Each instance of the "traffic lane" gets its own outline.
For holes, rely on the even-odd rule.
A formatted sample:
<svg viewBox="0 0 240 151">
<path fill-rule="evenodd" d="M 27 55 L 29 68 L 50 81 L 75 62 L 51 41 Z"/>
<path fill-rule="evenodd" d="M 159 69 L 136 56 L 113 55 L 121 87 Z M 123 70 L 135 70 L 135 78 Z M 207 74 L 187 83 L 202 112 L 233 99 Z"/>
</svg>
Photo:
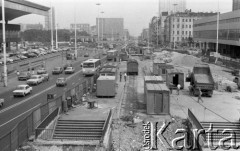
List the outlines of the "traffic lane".
<svg viewBox="0 0 240 151">
<path fill-rule="evenodd" d="M 0 120 L 1 118 L 0 125 L 0 136 L 2 136 L 14 128 L 14 126 L 26 117 L 27 113 L 22 115 L 15 119 L 14 118 L 29 110 L 33 107 L 39 104 L 45 104 L 47 101 L 47 94 L 56 94 L 56 98 L 60 96 L 62 96 L 63 93 L 75 86 L 82 81 L 85 77 L 80 73 L 75 74 L 73 77 L 67 80 L 67 86 L 63 87 L 58 87 L 54 86 L 54 87 L 47 91 L 42 93 L 39 95 L 33 98 L 32 98 L 28 101 L 23 103 L 18 106 L 0 114 Z M 14 120 L 7 123 L 7 122 L 12 119 L 14 119 Z M 31 111 L 27 112 L 30 113 L 31 113 Z"/>
<path fill-rule="evenodd" d="M 32 96 L 31 95 L 40 92 L 45 89 L 51 86 L 52 85 L 54 85 L 57 79 L 57 78 L 62 77 L 66 77 L 70 76 L 63 73 L 64 74 L 55 75 L 51 75 L 53 74 L 49 73 L 49 81 L 45 82 L 42 83 L 36 86 L 32 86 L 33 88 L 32 94 L 27 96 L 23 97 L 13 97 L 13 93 L 11 92 L 15 89 L 14 88 L 9 91 L 5 92 L 1 94 L 1 98 L 4 98 L 5 100 L 4 106 L 0 109 L 2 109 L 6 108 L 18 102 L 28 98 Z M 74 66 L 76 71 L 79 71 L 81 69 L 80 64 L 82 61 L 87 59 L 91 57 L 91 56 L 89 57 L 80 57 L 78 61 L 72 62 L 73 66 Z M 26 84 L 26 81 L 22 81 L 21 84 Z M 93 56 L 94 56 L 94 54 L 90 54 Z"/>
</svg>

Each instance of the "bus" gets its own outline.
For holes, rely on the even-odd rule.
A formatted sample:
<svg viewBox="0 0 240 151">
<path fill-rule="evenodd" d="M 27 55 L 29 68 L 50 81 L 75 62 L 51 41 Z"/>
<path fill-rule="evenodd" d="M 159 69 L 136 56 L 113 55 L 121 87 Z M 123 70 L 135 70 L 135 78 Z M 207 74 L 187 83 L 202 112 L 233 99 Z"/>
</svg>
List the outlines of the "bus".
<svg viewBox="0 0 240 151">
<path fill-rule="evenodd" d="M 82 63 L 82 69 L 83 75 L 94 75 L 98 73 L 101 67 L 101 60 L 99 59 L 89 59 L 85 61 Z"/>
</svg>

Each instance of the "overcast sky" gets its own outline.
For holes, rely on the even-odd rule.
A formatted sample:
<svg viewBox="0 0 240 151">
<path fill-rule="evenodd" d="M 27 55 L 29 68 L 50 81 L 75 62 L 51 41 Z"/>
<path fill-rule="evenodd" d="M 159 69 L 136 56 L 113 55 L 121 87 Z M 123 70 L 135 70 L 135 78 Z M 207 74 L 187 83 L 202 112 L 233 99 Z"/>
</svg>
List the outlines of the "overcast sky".
<svg viewBox="0 0 240 151">
<path fill-rule="evenodd" d="M 147 28 L 148 24 L 150 21 L 151 17 L 156 16 L 158 11 L 158 0 L 29 0 L 29 1 L 50 7 L 51 6 L 55 7 L 56 21 L 59 25 L 60 28 L 70 28 L 70 23 L 74 23 L 74 12 L 76 12 L 76 23 L 89 23 L 91 26 L 96 24 L 96 18 L 97 16 L 106 18 L 111 17 L 116 17 L 124 18 L 124 28 L 129 30 L 130 34 L 134 36 L 139 36 L 143 28 Z M 187 4 L 187 9 L 191 9 L 195 12 L 209 12 L 211 11 L 216 12 L 218 7 L 218 1 L 219 1 L 219 8 L 221 13 L 228 12 L 232 10 L 232 0 L 191 0 L 186 0 Z M 44 17 L 37 15 L 28 15 L 21 17 L 14 20 L 9 23 L 42 23 L 44 26 Z M 101 5 L 97 7 L 96 3 L 101 3 Z M 105 13 L 97 13 L 102 11 Z"/>
</svg>

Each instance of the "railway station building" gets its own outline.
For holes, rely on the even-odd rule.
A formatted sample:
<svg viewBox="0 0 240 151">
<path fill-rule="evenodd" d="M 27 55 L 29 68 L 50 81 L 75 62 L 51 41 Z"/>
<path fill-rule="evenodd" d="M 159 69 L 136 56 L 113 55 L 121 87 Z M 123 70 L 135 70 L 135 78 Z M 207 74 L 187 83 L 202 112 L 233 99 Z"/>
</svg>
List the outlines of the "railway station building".
<svg viewBox="0 0 240 151">
<path fill-rule="evenodd" d="M 235 11 L 224 13 L 219 15 L 219 20 L 218 41 L 218 53 L 214 53 L 216 52 L 217 40 L 217 15 L 216 15 L 209 17 L 203 18 L 199 20 L 194 21 L 193 30 L 193 38 L 195 45 L 195 46 L 200 47 L 205 55 L 209 56 L 213 55 L 214 56 L 218 55 L 220 59 L 225 60 L 229 60 L 234 61 L 238 63 L 240 62 L 240 9 L 233 10 Z"/>
</svg>

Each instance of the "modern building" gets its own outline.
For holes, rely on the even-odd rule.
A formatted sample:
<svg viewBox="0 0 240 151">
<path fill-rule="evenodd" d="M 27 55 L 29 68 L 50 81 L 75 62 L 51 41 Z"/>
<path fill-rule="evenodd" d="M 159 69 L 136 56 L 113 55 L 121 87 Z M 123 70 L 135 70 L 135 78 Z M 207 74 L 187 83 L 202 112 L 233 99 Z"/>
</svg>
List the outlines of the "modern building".
<svg viewBox="0 0 240 151">
<path fill-rule="evenodd" d="M 124 40 L 126 37 L 126 40 L 130 39 L 130 35 L 128 29 L 124 29 Z"/>
<path fill-rule="evenodd" d="M 186 9 L 186 0 L 159 0 L 159 13 L 164 12 L 172 13 L 173 12 L 184 12 Z"/>
<path fill-rule="evenodd" d="M 53 29 L 55 29 L 55 24 L 56 26 L 55 21 L 55 9 L 56 8 L 52 7 L 53 8 L 48 11 L 48 15 L 45 16 L 45 30 L 51 30 L 51 20 L 52 22 Z"/>
<path fill-rule="evenodd" d="M 96 25 L 90 27 L 91 31 L 91 36 L 97 36 L 96 27 Z"/>
<path fill-rule="evenodd" d="M 96 18 L 96 27 L 97 35 L 99 32 L 99 37 L 100 39 L 113 40 L 123 40 L 124 38 L 124 19 L 122 18 Z"/>
<path fill-rule="evenodd" d="M 39 23 L 40 24 L 20 24 L 21 30 L 22 31 L 24 31 L 32 29 L 43 30 L 43 25 Z"/>
<path fill-rule="evenodd" d="M 77 23 L 76 26 L 76 30 L 79 31 L 86 31 L 89 35 L 90 33 L 90 25 L 85 23 L 81 24 L 83 23 Z M 70 31 L 74 31 L 75 29 L 75 24 L 70 24 Z"/>
<path fill-rule="evenodd" d="M 215 13 L 192 12 L 187 10 L 184 12 L 180 12 L 167 16 L 164 23 L 164 42 L 172 44 L 172 46 L 175 44 L 180 44 L 187 43 L 193 36 L 193 22 L 202 18 L 215 15 L 217 14 Z"/>
<path fill-rule="evenodd" d="M 240 9 L 231 12 L 220 14 L 219 18 L 218 47 L 218 52 L 223 56 L 227 56 L 233 58 L 240 58 Z M 207 52 L 216 52 L 217 40 L 217 15 L 214 16 L 205 18 L 198 20 L 194 22 L 193 33 L 194 31 L 194 37 L 193 37 L 195 42 L 201 49 L 206 51 Z"/>
<path fill-rule="evenodd" d="M 141 40 L 146 41 L 148 41 L 149 35 L 148 37 L 149 32 L 149 28 L 146 28 L 142 30 L 141 36 Z"/>
<path fill-rule="evenodd" d="M 233 11 L 238 10 L 240 9 L 240 0 L 233 0 L 232 7 L 232 9 Z"/>
</svg>

